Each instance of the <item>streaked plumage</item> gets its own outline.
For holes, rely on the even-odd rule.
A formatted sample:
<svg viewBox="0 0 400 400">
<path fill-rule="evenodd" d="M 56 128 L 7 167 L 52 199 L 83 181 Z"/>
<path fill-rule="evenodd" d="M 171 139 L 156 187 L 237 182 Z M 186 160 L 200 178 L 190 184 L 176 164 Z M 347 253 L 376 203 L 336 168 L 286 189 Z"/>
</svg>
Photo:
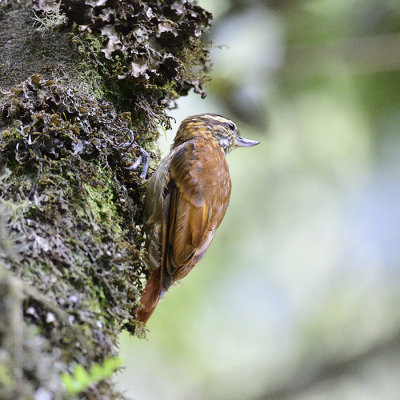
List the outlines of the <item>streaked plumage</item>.
<svg viewBox="0 0 400 400">
<path fill-rule="evenodd" d="M 245 147 L 257 145 L 257 141 L 241 138 L 235 124 L 225 117 L 215 114 L 201 114 L 186 118 L 180 125 L 170 152 L 162 161 L 148 182 L 145 205 L 145 216 L 149 229 L 149 237 L 147 249 L 149 266 L 153 269 L 141 298 L 142 307 L 136 311 L 136 320 L 146 323 L 161 297 L 174 282 L 185 277 L 204 255 L 212 240 L 216 230 L 224 217 L 229 201 L 231 190 L 231 183 L 228 166 L 225 157 L 228 152 L 235 147 Z"/>
</svg>

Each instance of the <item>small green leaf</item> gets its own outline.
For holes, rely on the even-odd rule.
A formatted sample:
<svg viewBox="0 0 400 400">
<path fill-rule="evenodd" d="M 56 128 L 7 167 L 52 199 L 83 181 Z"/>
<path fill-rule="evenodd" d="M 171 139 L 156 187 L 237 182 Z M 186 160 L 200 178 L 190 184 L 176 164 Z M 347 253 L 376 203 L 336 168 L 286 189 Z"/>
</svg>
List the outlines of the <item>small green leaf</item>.
<svg viewBox="0 0 400 400">
<path fill-rule="evenodd" d="M 120 358 L 116 357 L 107 359 L 101 364 L 95 364 L 90 368 L 89 372 L 82 367 L 84 366 L 78 365 L 76 366 L 72 375 L 65 373 L 64 372 L 61 376 L 64 386 L 69 394 L 72 396 L 76 395 L 82 392 L 92 384 L 98 383 L 100 381 L 109 377 L 121 366 L 122 362 Z"/>
</svg>

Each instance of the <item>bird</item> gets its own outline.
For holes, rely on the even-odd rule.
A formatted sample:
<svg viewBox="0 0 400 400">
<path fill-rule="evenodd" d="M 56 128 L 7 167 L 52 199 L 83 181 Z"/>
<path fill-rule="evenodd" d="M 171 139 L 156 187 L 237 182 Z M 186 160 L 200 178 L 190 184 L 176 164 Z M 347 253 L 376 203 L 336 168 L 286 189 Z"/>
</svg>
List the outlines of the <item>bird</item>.
<svg viewBox="0 0 400 400">
<path fill-rule="evenodd" d="M 172 284 L 184 278 L 202 258 L 210 245 L 216 231 L 223 219 L 229 203 L 231 192 L 231 181 L 226 156 L 232 149 L 239 147 L 253 147 L 261 142 L 242 137 L 235 123 L 220 114 L 205 113 L 191 116 L 183 120 L 179 127 L 169 154 L 162 160 L 152 176 L 148 179 L 144 203 L 144 217 L 147 234 L 145 263 L 151 272 L 135 312 L 135 320 L 145 325 L 162 297 Z"/>
</svg>

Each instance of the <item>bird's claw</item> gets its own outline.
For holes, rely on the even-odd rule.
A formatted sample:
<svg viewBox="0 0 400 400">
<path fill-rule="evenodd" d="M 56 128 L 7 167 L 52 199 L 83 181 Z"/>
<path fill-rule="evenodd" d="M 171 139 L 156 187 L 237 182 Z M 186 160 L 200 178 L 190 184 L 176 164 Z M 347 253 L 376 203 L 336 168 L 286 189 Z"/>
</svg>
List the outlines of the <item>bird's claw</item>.
<svg viewBox="0 0 400 400">
<path fill-rule="evenodd" d="M 128 167 L 124 167 L 124 169 L 129 170 L 134 170 L 138 168 L 138 167 L 142 162 L 142 156 L 139 156 L 137 160 L 131 165 Z"/>
<path fill-rule="evenodd" d="M 133 164 L 127 167 L 124 167 L 124 169 L 129 170 L 135 170 L 142 164 L 143 164 L 142 171 L 139 177 L 143 180 L 146 178 L 149 166 L 150 156 L 147 151 L 146 151 L 137 144 L 134 139 L 134 135 L 132 130 L 129 131 L 129 132 L 131 140 L 130 142 L 122 143 L 121 146 L 123 148 L 135 147 L 139 147 L 139 150 L 141 154 Z"/>
<path fill-rule="evenodd" d="M 150 156 L 148 152 L 141 148 L 139 148 L 141 154 L 138 158 L 131 166 L 127 167 L 125 167 L 125 169 L 130 170 L 135 170 L 141 165 L 139 164 L 143 164 L 142 171 L 140 175 L 141 180 L 146 178 L 149 166 Z"/>
</svg>

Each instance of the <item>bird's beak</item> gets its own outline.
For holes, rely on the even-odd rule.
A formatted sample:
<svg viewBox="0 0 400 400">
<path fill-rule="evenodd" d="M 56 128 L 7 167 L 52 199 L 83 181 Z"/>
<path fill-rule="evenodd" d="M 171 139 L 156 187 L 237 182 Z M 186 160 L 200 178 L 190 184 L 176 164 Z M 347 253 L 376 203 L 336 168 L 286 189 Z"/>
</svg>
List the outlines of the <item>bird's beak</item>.
<svg viewBox="0 0 400 400">
<path fill-rule="evenodd" d="M 259 144 L 261 142 L 254 140 L 238 136 L 235 139 L 235 146 L 240 147 L 251 147 Z"/>
</svg>

